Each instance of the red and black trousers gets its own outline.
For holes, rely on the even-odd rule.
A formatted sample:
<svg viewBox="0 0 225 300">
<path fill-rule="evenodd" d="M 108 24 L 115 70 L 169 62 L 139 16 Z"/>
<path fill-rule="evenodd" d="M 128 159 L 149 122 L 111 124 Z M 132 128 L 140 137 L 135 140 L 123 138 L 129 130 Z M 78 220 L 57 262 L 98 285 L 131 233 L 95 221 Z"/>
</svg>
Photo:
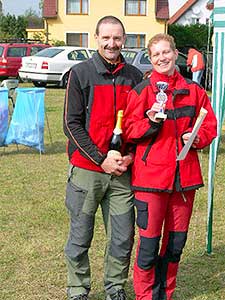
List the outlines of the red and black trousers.
<svg viewBox="0 0 225 300">
<path fill-rule="evenodd" d="M 182 192 L 175 192 L 169 193 L 135 192 L 135 203 L 137 210 L 137 223 L 139 230 L 138 242 L 134 267 L 134 288 L 136 296 L 136 300 L 171 300 L 176 286 L 176 278 L 181 254 L 186 242 L 189 224 L 192 212 L 195 190 Z"/>
</svg>

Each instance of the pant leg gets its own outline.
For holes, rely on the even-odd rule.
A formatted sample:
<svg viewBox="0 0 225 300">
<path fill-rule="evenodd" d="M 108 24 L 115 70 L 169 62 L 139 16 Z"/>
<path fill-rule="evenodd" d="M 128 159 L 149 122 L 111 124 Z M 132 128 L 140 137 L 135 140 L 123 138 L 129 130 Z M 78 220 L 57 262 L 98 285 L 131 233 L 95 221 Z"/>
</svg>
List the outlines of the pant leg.
<svg viewBox="0 0 225 300">
<path fill-rule="evenodd" d="M 163 236 L 161 249 L 160 254 L 159 269 L 160 275 L 160 295 L 159 300 L 172 300 L 172 296 L 174 292 L 176 285 L 176 278 L 178 270 L 178 267 L 181 255 L 186 242 L 188 229 L 192 212 L 195 190 L 191 191 L 183 192 L 184 198 L 181 193 L 173 192 L 170 198 L 164 226 L 164 232 Z"/>
<path fill-rule="evenodd" d="M 107 243 L 105 251 L 104 264 L 104 281 L 105 289 L 107 294 L 113 294 L 118 290 L 124 287 L 128 277 L 129 266 L 134 237 L 134 219 L 133 194 L 130 188 L 130 174 L 127 172 L 120 176 L 112 176 L 104 199 L 101 204 L 104 222 L 107 235 Z"/>
<path fill-rule="evenodd" d="M 68 295 L 71 296 L 83 293 L 88 293 L 91 287 L 90 280 L 90 267 L 88 253 L 91 243 L 93 237 L 95 216 L 99 203 L 104 195 L 105 193 L 104 180 L 108 175 L 73 167 L 70 175 L 68 181 L 66 195 L 66 206 L 68 210 L 70 219 L 70 230 L 68 240 L 65 249 L 65 255 L 68 271 Z"/>
<path fill-rule="evenodd" d="M 192 80 L 200 84 L 201 83 L 201 79 L 203 74 L 203 70 L 201 70 L 193 72 L 192 76 Z"/>
<path fill-rule="evenodd" d="M 167 209 L 169 194 L 167 193 L 147 193 L 135 192 L 135 205 L 137 209 L 137 223 L 139 231 L 138 243 L 136 252 L 136 256 L 134 266 L 134 288 L 136 296 L 136 300 L 159 300 L 160 278 L 158 265 L 159 259 L 159 246 L 162 228 Z"/>
</svg>

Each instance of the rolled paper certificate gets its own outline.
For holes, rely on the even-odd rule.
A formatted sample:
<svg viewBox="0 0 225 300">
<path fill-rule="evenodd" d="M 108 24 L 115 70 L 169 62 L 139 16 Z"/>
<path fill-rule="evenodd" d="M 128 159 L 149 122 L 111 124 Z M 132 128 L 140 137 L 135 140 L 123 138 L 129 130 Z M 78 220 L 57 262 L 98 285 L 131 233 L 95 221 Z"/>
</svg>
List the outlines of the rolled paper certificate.
<svg viewBox="0 0 225 300">
<path fill-rule="evenodd" d="M 186 156 L 197 134 L 204 119 L 208 111 L 202 107 L 200 110 L 199 114 L 196 121 L 188 141 L 184 146 L 179 154 L 177 158 L 177 160 L 181 160 L 185 159 Z"/>
</svg>

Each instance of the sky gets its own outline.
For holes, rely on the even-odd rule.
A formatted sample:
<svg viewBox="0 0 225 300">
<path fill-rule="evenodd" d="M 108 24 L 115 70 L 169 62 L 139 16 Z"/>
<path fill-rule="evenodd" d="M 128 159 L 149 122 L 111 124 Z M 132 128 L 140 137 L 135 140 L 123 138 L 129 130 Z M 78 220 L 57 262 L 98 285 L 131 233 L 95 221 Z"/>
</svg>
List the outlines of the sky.
<svg viewBox="0 0 225 300">
<path fill-rule="evenodd" d="M 8 13 L 12 15 L 14 15 L 13 14 L 17 16 L 20 15 L 24 15 L 25 11 L 31 8 L 33 10 L 38 14 L 40 13 L 39 6 L 39 4 L 40 0 L 2 0 L 3 14 L 5 15 Z"/>
</svg>

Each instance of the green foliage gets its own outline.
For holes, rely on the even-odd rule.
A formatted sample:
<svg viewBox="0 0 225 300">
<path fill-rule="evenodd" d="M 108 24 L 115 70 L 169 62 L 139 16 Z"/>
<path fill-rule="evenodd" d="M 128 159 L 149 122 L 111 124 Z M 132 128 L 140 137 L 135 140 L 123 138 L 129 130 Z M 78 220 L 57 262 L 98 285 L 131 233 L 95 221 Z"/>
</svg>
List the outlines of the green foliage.
<svg viewBox="0 0 225 300">
<path fill-rule="evenodd" d="M 17 17 L 14 15 L 7 14 L 6 16 L 2 15 L 0 17 L 0 30 L 1 38 L 26 38 L 27 34 L 26 33 L 27 21 L 26 17 L 22 16 L 19 16 Z"/>
<path fill-rule="evenodd" d="M 168 29 L 168 33 L 174 37 L 176 44 L 177 48 L 182 51 L 186 50 L 188 48 L 193 47 L 197 49 L 207 49 L 208 39 L 208 34 L 209 30 L 208 25 L 202 24 L 194 24 L 188 25 L 182 26 L 184 25 L 172 24 L 174 25 L 170 25 Z M 210 30 L 210 34 L 212 37 L 212 30 Z M 210 40 L 211 42 L 211 37 Z"/>
<path fill-rule="evenodd" d="M 32 36 L 32 37 L 34 40 L 38 40 L 43 43 L 45 43 L 46 38 L 45 37 L 42 33 L 38 32 L 35 32 Z"/>
<path fill-rule="evenodd" d="M 58 40 L 52 40 L 51 43 L 53 46 L 65 46 L 66 45 L 64 41 Z"/>
<path fill-rule="evenodd" d="M 30 9 L 26 10 L 24 15 L 27 20 L 28 24 L 28 27 L 31 28 L 43 28 L 43 18 L 38 15 L 31 7 Z"/>
</svg>

